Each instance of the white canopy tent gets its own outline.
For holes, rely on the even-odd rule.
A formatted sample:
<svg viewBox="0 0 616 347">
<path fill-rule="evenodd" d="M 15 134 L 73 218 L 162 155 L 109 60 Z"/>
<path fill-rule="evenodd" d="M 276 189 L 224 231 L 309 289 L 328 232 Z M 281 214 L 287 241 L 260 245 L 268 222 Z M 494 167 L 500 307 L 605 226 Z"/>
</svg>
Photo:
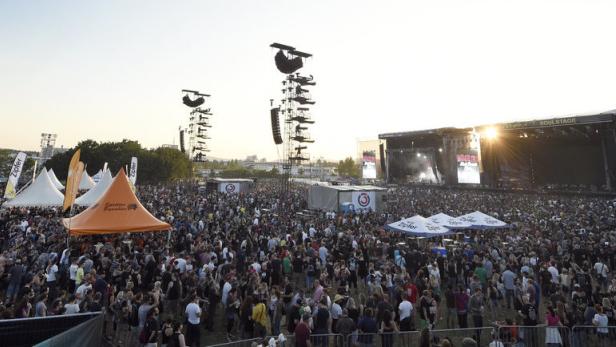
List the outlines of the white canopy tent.
<svg viewBox="0 0 616 347">
<path fill-rule="evenodd" d="M 8 201 L 3 204 L 3 207 L 48 207 L 63 206 L 64 195 L 54 186 L 48 174 L 47 170 L 43 169 L 34 182 L 17 195 L 15 198 Z"/>
<path fill-rule="evenodd" d="M 462 229 L 471 228 L 472 226 L 471 224 L 458 218 L 452 217 L 446 214 L 442 213 L 437 214 L 427 218 L 430 221 L 435 224 L 445 227 L 449 229 Z"/>
<path fill-rule="evenodd" d="M 434 223 L 421 216 L 417 215 L 412 217 L 404 219 L 394 223 L 388 224 L 386 227 L 387 230 L 402 232 L 408 236 L 427 237 L 442 236 L 454 233 L 445 227 Z"/>
<path fill-rule="evenodd" d="M 54 169 L 49 169 L 48 172 L 49 177 L 54 185 L 58 190 L 62 190 L 65 188 L 56 176 L 54 171 L 52 170 Z"/>
<path fill-rule="evenodd" d="M 95 186 L 95 184 L 91 177 L 88 174 L 86 170 L 84 170 L 80 181 L 78 190 L 89 190 Z"/>
<path fill-rule="evenodd" d="M 112 183 L 113 179 L 109 170 L 102 174 L 102 177 L 98 184 L 97 184 L 91 189 L 87 192 L 75 200 L 75 205 L 86 206 L 90 206 L 94 204 L 107 190 Z"/>
<path fill-rule="evenodd" d="M 504 228 L 508 227 L 508 224 L 493 217 L 478 211 L 477 211 L 458 217 L 457 219 L 471 224 L 473 229 L 489 229 Z"/>
<path fill-rule="evenodd" d="M 92 176 L 92 180 L 93 180 L 95 184 L 98 184 L 102 178 L 103 176 L 103 171 L 101 170 L 99 170 L 96 174 Z"/>
</svg>

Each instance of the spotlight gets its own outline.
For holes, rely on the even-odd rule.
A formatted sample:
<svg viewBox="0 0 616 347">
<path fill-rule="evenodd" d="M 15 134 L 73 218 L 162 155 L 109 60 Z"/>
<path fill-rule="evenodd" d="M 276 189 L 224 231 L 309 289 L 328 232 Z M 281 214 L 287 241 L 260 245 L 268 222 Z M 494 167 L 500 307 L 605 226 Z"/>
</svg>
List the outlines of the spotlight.
<svg viewBox="0 0 616 347">
<path fill-rule="evenodd" d="M 440 148 L 437 150 L 442 153 L 444 151 L 442 150 L 444 149 Z"/>
<path fill-rule="evenodd" d="M 417 153 L 416 155 L 417 157 L 421 157 L 421 153 Z"/>
</svg>

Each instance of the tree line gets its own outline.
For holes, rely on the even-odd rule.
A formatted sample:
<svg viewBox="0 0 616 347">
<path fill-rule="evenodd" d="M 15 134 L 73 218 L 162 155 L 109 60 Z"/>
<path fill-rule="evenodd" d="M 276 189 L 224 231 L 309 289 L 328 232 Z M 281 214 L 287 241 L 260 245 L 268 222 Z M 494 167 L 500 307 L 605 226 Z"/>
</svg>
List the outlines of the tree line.
<svg viewBox="0 0 616 347">
<path fill-rule="evenodd" d="M 144 149 L 137 141 L 125 140 L 118 142 L 98 142 L 91 140 L 86 140 L 78 143 L 76 147 L 72 148 L 65 152 L 56 154 L 44 164 L 48 169 L 52 168 L 60 180 L 65 180 L 67 175 L 69 163 L 77 148 L 81 149 L 80 160 L 87 165 L 86 170 L 89 175 L 94 175 L 103 167 L 106 161 L 108 166 L 114 176 L 120 168 L 129 166 L 133 156 L 138 158 L 138 167 L 137 182 L 152 184 L 193 177 L 193 164 L 185 154 L 176 149 L 161 147 L 154 149 Z"/>
</svg>

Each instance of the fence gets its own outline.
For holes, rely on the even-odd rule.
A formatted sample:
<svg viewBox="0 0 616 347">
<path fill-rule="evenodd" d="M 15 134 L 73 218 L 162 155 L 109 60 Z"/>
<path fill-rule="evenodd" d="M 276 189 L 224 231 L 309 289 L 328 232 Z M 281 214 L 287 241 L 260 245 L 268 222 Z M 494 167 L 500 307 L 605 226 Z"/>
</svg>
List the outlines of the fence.
<svg viewBox="0 0 616 347">
<path fill-rule="evenodd" d="M 32 346 L 70 329 L 78 325 L 95 317 L 102 316 L 101 312 L 89 313 L 67 315 L 29 318 L 0 320 L 0 345 L 20 347 L 23 346 Z M 101 332 L 102 330 L 102 322 L 101 324 Z"/>
<path fill-rule="evenodd" d="M 542 347 L 551 345 L 565 347 L 616 347 L 616 326 L 602 327 L 591 326 L 557 327 L 549 327 L 545 325 L 533 326 L 502 326 L 474 328 L 433 330 L 429 331 L 429 338 L 434 346 L 447 339 L 455 346 L 461 346 L 464 338 L 469 337 L 474 339 L 480 347 L 487 346 L 493 341 L 499 341 L 506 347 Z M 311 342 L 314 347 L 351 347 L 360 346 L 383 347 L 404 347 L 419 346 L 422 334 L 418 331 L 404 332 L 380 333 L 365 334 L 356 332 L 349 335 L 333 334 L 311 334 Z M 213 347 L 252 347 L 253 343 L 267 345 L 270 337 L 263 339 L 255 339 L 241 340 L 208 346 Z M 295 335 L 285 335 L 284 341 L 278 341 L 278 337 L 272 337 L 277 340 L 276 347 L 295 347 Z"/>
</svg>

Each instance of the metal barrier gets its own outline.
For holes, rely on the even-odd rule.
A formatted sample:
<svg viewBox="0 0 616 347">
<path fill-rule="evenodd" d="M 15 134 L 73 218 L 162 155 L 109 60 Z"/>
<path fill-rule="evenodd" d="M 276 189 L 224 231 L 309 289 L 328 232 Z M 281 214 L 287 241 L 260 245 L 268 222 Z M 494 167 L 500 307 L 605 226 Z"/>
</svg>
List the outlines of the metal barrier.
<svg viewBox="0 0 616 347">
<path fill-rule="evenodd" d="M 84 313 L 78 314 L 16 319 L 0 320 L 0 345 L 7 346 L 31 346 L 55 336 L 97 316 L 102 316 L 102 312 L 96 312 L 92 313 Z"/>
<path fill-rule="evenodd" d="M 506 326 L 502 325 L 498 327 L 498 337 L 505 347 L 516 347 L 563 346 L 569 346 L 571 334 L 569 328 L 565 326 L 548 326 L 544 325 L 530 326 Z"/>
<path fill-rule="evenodd" d="M 548 326 L 544 325 L 530 326 L 510 326 L 501 325 L 493 327 L 487 327 L 456 329 L 430 330 L 430 339 L 433 345 L 440 343 L 446 338 L 455 346 L 461 346 L 464 338 L 469 337 L 474 339 L 478 346 L 487 346 L 493 341 L 500 341 L 506 347 L 537 347 L 550 346 L 573 347 L 616 347 L 616 326 L 601 327 L 593 326 L 575 326 L 571 328 L 564 326 Z M 310 339 L 313 347 L 353 347 L 357 346 L 366 347 L 410 347 L 419 345 L 421 333 L 417 331 L 382 333 L 359 333 L 357 331 L 348 335 L 334 334 L 311 334 Z M 260 338 L 235 341 L 208 346 L 215 347 L 251 347 L 254 343 L 267 345 L 270 337 Z M 295 347 L 295 335 L 285 335 L 285 341 L 276 343 L 276 347 Z"/>
<path fill-rule="evenodd" d="M 448 339 L 455 346 L 461 346 L 463 339 L 468 337 L 472 338 L 477 342 L 478 346 L 487 346 L 496 337 L 496 329 L 492 327 L 479 327 L 475 328 L 448 329 L 436 330 L 430 330 L 431 339 L 433 343 L 439 343 L 444 339 Z"/>
<path fill-rule="evenodd" d="M 101 314 L 70 329 L 41 342 L 33 346 L 36 347 L 76 347 L 87 346 L 92 347 L 101 346 L 103 339 L 103 331 L 104 315 Z"/>
<path fill-rule="evenodd" d="M 570 347 L 616 347 L 616 326 L 599 327 L 595 326 L 574 326 L 571 330 Z"/>
</svg>

